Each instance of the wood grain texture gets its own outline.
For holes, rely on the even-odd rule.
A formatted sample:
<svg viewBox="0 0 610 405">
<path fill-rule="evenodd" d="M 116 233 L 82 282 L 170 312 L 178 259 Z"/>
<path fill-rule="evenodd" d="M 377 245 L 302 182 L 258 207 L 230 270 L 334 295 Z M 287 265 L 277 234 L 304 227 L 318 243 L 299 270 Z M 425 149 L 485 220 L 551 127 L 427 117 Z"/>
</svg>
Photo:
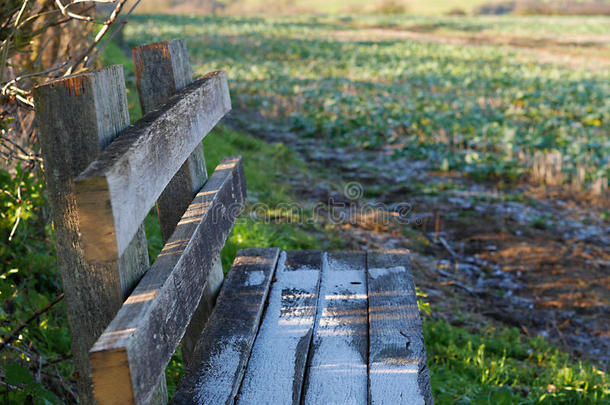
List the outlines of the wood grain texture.
<svg viewBox="0 0 610 405">
<path fill-rule="evenodd" d="M 320 293 L 313 340 L 310 355 L 310 363 L 304 386 L 304 404 L 365 404 L 367 400 L 367 302 L 366 279 L 366 257 L 364 253 L 328 253 L 325 259 L 321 277 Z"/>
<path fill-rule="evenodd" d="M 370 252 L 367 255 L 368 276 L 369 318 L 369 403 L 389 405 L 400 404 L 433 404 L 427 367 L 421 319 L 418 311 L 416 295 L 410 263 L 407 254 Z"/>
<path fill-rule="evenodd" d="M 132 49 L 138 93 L 143 115 L 161 107 L 179 90 L 192 83 L 192 72 L 184 40 L 171 40 L 140 46 Z M 156 204 L 163 242 L 168 241 L 178 222 L 196 194 L 206 182 L 207 177 L 203 147 L 200 142 L 194 149 L 189 157 L 171 180 L 157 200 Z M 218 257 L 205 285 L 202 300 L 191 321 L 183 338 L 182 345 L 183 358 L 187 359 L 192 357 L 192 351 L 205 325 L 213 307 L 224 278 L 220 261 Z"/>
<path fill-rule="evenodd" d="M 238 252 L 235 262 L 221 290 L 216 307 L 205 329 L 189 369 L 182 380 L 172 401 L 173 404 L 233 404 L 243 376 L 257 332 L 270 285 L 279 255 L 279 249 L 251 249 Z"/>
<path fill-rule="evenodd" d="M 47 187 L 54 225 L 57 248 L 57 257 L 63 285 L 75 367 L 78 376 L 77 383 L 81 404 L 94 404 L 88 351 L 118 311 L 122 302 L 148 267 L 148 254 L 143 226 L 136 227 L 135 235 L 122 255 L 107 256 L 104 261 L 90 261 L 85 258 L 83 244 L 80 237 L 81 225 L 77 213 L 74 180 L 129 123 L 129 118 L 122 66 L 111 66 L 98 71 L 73 76 L 45 84 L 34 89 L 39 138 L 45 163 Z"/>
<path fill-rule="evenodd" d="M 230 108 L 230 100 L 225 72 L 215 72 L 207 75 L 180 91 L 159 109 L 152 112 L 124 131 L 76 180 L 78 210 L 81 221 L 81 230 L 86 256 L 91 260 L 104 260 L 110 255 L 122 254 L 131 239 L 158 197 L 197 145 Z M 105 218 L 108 214 L 114 219 L 111 223 L 103 223 L 97 220 L 99 213 Z"/>
<path fill-rule="evenodd" d="M 291 404 L 298 405 L 300 401 L 307 356 L 311 341 L 315 317 L 322 263 L 322 251 L 289 251 L 282 253 L 276 271 L 276 280 L 272 286 L 266 311 L 256 339 L 244 378 L 238 399 L 237 404 Z"/>
<path fill-rule="evenodd" d="M 119 312 L 90 351 L 90 356 L 96 397 L 101 405 L 112 402 L 103 402 L 107 397 L 102 388 L 128 372 L 132 383 L 113 386 L 115 397 L 133 398 L 135 404 L 148 404 L 155 385 L 163 375 L 165 368 L 181 339 L 192 316 L 200 301 L 205 283 L 216 258 L 220 252 L 245 199 L 245 180 L 240 157 L 223 160 L 190 205 L 172 236 L 158 256 L 155 262 L 123 305 Z M 120 362 L 112 363 L 112 354 L 122 350 L 126 352 L 128 363 Z"/>
</svg>

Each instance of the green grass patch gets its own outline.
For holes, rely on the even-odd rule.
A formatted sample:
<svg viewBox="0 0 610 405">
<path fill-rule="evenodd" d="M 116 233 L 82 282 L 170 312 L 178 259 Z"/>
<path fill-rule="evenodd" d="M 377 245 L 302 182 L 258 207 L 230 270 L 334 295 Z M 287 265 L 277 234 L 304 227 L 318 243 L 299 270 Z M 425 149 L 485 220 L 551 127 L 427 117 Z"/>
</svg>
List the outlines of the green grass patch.
<svg viewBox="0 0 610 405">
<path fill-rule="evenodd" d="M 227 270 L 234 258 L 237 250 L 245 248 L 254 248 L 277 247 L 283 249 L 313 249 L 322 248 L 325 243 L 314 238 L 304 229 L 296 223 L 277 220 L 258 220 L 248 215 L 254 205 L 272 211 L 279 205 L 297 205 L 286 182 L 286 177 L 306 170 L 305 163 L 298 158 L 294 152 L 281 143 L 270 144 L 247 135 L 221 126 L 204 140 L 207 170 L 210 174 L 223 157 L 241 154 L 243 161 L 249 197 L 247 203 L 245 214 L 237 221 L 222 253 L 223 269 Z"/>
<path fill-rule="evenodd" d="M 455 327 L 444 321 L 428 319 L 424 323 L 424 333 L 435 403 L 440 404 L 532 404 L 536 403 L 555 404 L 583 404 L 606 403 L 610 400 L 610 383 L 606 373 L 587 362 L 576 362 L 541 338 L 524 338 L 517 329 L 498 329 L 491 327 L 473 333 L 463 328 Z"/>
</svg>

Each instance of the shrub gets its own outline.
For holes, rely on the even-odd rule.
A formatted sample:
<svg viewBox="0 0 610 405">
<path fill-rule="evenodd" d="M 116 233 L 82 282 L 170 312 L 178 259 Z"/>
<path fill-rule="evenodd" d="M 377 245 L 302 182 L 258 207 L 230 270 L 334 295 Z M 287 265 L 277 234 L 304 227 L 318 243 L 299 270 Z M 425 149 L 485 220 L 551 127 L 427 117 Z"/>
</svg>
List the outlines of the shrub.
<svg viewBox="0 0 610 405">
<path fill-rule="evenodd" d="M 407 12 L 407 8 L 406 4 L 398 0 L 383 0 L 382 4 L 378 7 L 377 12 L 384 14 L 403 14 Z"/>
<path fill-rule="evenodd" d="M 466 12 L 462 9 L 458 7 L 454 8 L 452 8 L 447 14 L 447 15 L 454 16 L 465 16 L 466 14 Z"/>
</svg>

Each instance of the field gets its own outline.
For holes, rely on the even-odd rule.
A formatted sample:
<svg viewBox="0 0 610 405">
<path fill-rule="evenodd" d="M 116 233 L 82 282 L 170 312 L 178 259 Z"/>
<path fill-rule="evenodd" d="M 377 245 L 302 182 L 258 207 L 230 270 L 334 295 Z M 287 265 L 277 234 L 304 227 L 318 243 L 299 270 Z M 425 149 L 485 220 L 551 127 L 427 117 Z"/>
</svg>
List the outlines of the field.
<svg viewBox="0 0 610 405">
<path fill-rule="evenodd" d="M 562 161 L 562 180 L 589 184 L 608 180 L 608 115 L 610 41 L 606 19 L 550 19 L 540 23 L 540 18 L 503 20 L 498 18 L 456 19 L 412 18 L 343 18 L 227 19 L 175 17 L 152 17 L 127 28 L 126 35 L 135 43 L 177 36 L 186 37 L 199 73 L 216 68 L 227 69 L 233 81 L 233 97 L 238 108 L 262 110 L 267 118 L 283 117 L 300 136 L 324 138 L 335 144 L 368 148 L 392 144 L 396 153 L 436 162 L 440 171 L 461 170 L 481 178 L 518 178 L 534 162 L 536 154 L 558 154 Z M 583 64 L 575 68 L 553 64 L 537 64 L 538 53 L 519 52 L 494 46 L 455 46 L 450 40 L 467 42 L 473 35 L 478 40 L 544 43 L 543 57 L 561 59 L 568 52 L 568 64 Z M 417 34 L 424 31 L 429 42 L 418 41 Z"/>
<path fill-rule="evenodd" d="M 542 14 L 551 15 L 607 15 L 610 11 L 608 0 L 515 0 L 511 1 L 489 0 L 370 0 L 144 0 L 139 5 L 137 12 L 145 14 L 158 12 L 160 9 L 169 14 L 206 15 L 257 15 L 338 14 L 402 14 L 438 16 L 444 15 L 504 14 L 511 13 L 522 15 Z"/>
<path fill-rule="evenodd" d="M 138 8 L 139 13 L 151 13 L 160 9 L 169 10 L 173 13 L 186 14 L 208 14 L 217 13 L 233 15 L 272 14 L 313 14 L 380 13 L 398 13 L 407 12 L 419 15 L 442 15 L 458 8 L 467 13 L 472 13 L 487 0 L 429 0 L 424 2 L 415 0 L 381 0 L 377 1 L 363 0 L 229 0 L 186 0 L 170 2 L 166 0 L 144 0 Z"/>
<path fill-rule="evenodd" d="M 135 15 L 124 30 L 125 47 L 172 38 L 185 38 L 197 75 L 221 68 L 228 72 L 234 111 L 204 142 L 209 171 L 226 155 L 243 154 L 249 193 L 247 211 L 236 226 L 221 257 L 227 270 L 238 248 L 275 246 L 285 249 L 411 249 L 419 294 L 434 395 L 437 403 L 609 403 L 610 331 L 609 327 L 610 209 L 608 186 L 610 168 L 610 17 L 419 17 L 367 15 L 340 16 L 226 17 Z M 21 203 L 2 193 L 0 294 L 3 298 L 0 332 L 4 338 L 62 291 L 54 263 L 52 229 L 46 219 L 44 185 L 28 174 L 0 179 L 7 188 L 21 189 Z M 9 402 L 58 403 L 75 401 L 69 353 L 69 335 L 61 303 L 26 325 L 2 353 L 3 397 Z M 99 64 L 124 63 L 132 121 L 140 118 L 132 63 L 116 43 L 109 45 Z M 153 212 L 146 221 L 150 255 L 155 257 L 162 242 Z M 179 352 L 166 371 L 171 392 L 182 370 Z M 9 243 L 18 209 L 23 220 Z"/>
</svg>

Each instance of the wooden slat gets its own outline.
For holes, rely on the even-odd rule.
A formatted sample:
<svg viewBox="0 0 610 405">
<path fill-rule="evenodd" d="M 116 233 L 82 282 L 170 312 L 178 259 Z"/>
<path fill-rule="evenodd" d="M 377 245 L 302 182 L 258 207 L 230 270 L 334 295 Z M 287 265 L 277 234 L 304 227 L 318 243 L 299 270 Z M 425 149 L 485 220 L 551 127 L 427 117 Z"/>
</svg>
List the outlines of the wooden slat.
<svg viewBox="0 0 610 405">
<path fill-rule="evenodd" d="M 252 249 L 239 252 L 232 268 L 227 277 L 219 295 L 217 305 L 206 327 L 195 353 L 195 357 L 190 361 L 191 367 L 182 380 L 173 399 L 172 404 L 233 404 L 243 376 L 257 332 L 270 285 L 279 255 L 279 249 Z"/>
<path fill-rule="evenodd" d="M 371 252 L 367 253 L 369 309 L 369 334 L 370 338 L 369 355 L 369 404 L 432 404 L 432 399 L 427 367 L 421 319 L 418 311 L 416 295 L 411 268 L 407 254 Z"/>
<path fill-rule="evenodd" d="M 149 114 L 132 126 L 126 129 L 116 141 L 109 145 L 99 158 L 88 167 L 76 180 L 77 200 L 86 257 L 92 260 L 104 260 L 110 255 L 122 254 L 157 198 L 197 145 L 230 108 L 230 99 L 225 72 L 215 72 L 205 76 L 182 90 L 173 97 L 161 108 Z M 110 223 L 98 221 L 100 212 L 114 219 Z"/>
<path fill-rule="evenodd" d="M 185 40 L 170 40 L 136 47 L 132 50 L 138 93 L 143 115 L 151 112 L 165 104 L 170 97 L 193 81 Z M 203 147 L 200 142 L 166 187 L 156 203 L 163 243 L 166 242 L 174 231 L 177 224 L 195 195 L 204 186 L 207 176 Z M 220 258 L 217 258 L 205 286 L 201 302 L 191 321 L 183 338 L 182 345 L 183 358 L 189 358 L 211 312 L 224 278 Z"/>
<path fill-rule="evenodd" d="M 316 311 L 320 274 L 322 266 L 322 251 L 289 251 L 283 254 L 276 271 L 276 281 L 272 286 L 268 305 L 248 365 L 237 402 L 239 404 L 291 404 L 298 405 L 300 401 L 306 362 L 311 341 Z"/>
<path fill-rule="evenodd" d="M 74 180 L 129 123 L 129 115 L 122 66 L 111 66 L 98 71 L 73 76 L 48 83 L 34 89 L 34 94 L 39 137 L 45 162 L 47 185 L 57 244 L 57 254 L 65 297 L 79 395 L 82 404 L 94 403 L 88 351 L 118 311 L 121 304 L 149 266 L 146 238 L 143 226 L 139 227 L 129 246 L 122 255 L 109 256 L 103 261 L 91 261 L 84 258 L 82 241 L 80 237 L 81 227 L 75 207 L 76 203 Z M 164 379 L 159 389 L 164 389 Z"/>
<path fill-rule="evenodd" d="M 181 339 L 188 323 L 201 298 L 204 285 L 215 258 L 219 253 L 245 199 L 244 173 L 240 158 L 228 158 L 223 160 L 189 207 L 171 238 L 166 244 L 153 265 L 124 304 L 117 315 L 91 350 L 90 355 L 96 398 L 99 404 L 130 403 L 126 400 L 132 396 L 135 404 L 145 404 L 149 400 L 152 388 L 163 374 L 164 370 Z M 127 373 L 131 376 L 131 384 L 122 377 Z M 128 359 L 113 362 L 113 358 Z"/>
<path fill-rule="evenodd" d="M 365 404 L 367 400 L 367 331 L 366 258 L 364 253 L 328 253 L 322 272 L 318 307 L 310 358 L 310 363 L 304 387 L 304 404 Z"/>
</svg>

